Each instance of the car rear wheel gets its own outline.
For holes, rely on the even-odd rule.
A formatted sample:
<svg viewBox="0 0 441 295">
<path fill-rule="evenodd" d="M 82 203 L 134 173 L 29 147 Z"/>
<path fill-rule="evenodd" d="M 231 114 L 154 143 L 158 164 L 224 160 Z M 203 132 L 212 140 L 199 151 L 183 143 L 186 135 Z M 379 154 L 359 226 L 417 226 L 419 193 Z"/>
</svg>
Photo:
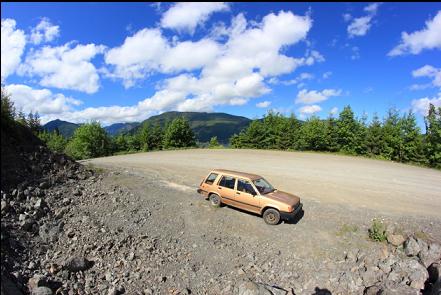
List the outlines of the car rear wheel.
<svg viewBox="0 0 441 295">
<path fill-rule="evenodd" d="M 220 197 L 216 194 L 211 194 L 209 198 L 210 202 L 213 207 L 220 207 L 221 205 L 221 201 Z"/>
<path fill-rule="evenodd" d="M 264 211 L 263 218 L 266 223 L 270 225 L 277 225 L 280 221 L 280 215 L 279 211 L 275 209 L 270 208 Z"/>
</svg>

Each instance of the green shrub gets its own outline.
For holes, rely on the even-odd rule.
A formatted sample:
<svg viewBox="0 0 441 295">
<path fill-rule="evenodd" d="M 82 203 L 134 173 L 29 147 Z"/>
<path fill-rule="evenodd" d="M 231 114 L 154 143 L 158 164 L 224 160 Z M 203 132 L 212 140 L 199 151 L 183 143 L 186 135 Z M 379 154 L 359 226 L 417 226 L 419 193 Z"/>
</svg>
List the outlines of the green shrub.
<svg viewBox="0 0 441 295">
<path fill-rule="evenodd" d="M 94 122 L 82 125 L 77 129 L 76 129 L 72 138 L 66 147 L 66 153 L 76 159 L 84 159 L 110 155 L 111 149 L 111 144 L 110 140 L 105 131 L 98 122 Z"/>
<path fill-rule="evenodd" d="M 374 241 L 381 242 L 385 241 L 387 237 L 386 234 L 386 228 L 385 224 L 381 221 L 377 219 L 373 219 L 371 227 L 368 231 L 369 233 L 369 238 Z"/>
</svg>

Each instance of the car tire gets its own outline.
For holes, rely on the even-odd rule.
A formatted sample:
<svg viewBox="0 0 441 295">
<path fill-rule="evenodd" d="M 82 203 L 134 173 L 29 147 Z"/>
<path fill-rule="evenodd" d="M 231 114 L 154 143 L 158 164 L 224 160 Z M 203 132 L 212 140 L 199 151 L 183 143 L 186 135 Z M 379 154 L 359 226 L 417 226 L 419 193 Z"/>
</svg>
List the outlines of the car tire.
<svg viewBox="0 0 441 295">
<path fill-rule="evenodd" d="M 216 207 L 216 208 L 221 206 L 221 201 L 220 197 L 216 194 L 215 195 L 214 193 L 209 196 L 209 200 L 212 207 Z"/>
<path fill-rule="evenodd" d="M 265 210 L 263 214 L 263 218 L 265 222 L 266 223 L 270 225 L 277 225 L 280 221 L 280 214 L 278 210 L 272 208 L 268 208 L 270 209 Z"/>
</svg>

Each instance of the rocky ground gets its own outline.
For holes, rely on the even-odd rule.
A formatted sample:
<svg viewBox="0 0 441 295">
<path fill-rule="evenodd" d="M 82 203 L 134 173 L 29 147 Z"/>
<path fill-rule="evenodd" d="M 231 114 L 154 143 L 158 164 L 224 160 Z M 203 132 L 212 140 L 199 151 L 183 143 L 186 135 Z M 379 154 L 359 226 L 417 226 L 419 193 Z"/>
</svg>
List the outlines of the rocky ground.
<svg viewBox="0 0 441 295">
<path fill-rule="evenodd" d="M 372 208 L 352 205 L 348 200 L 344 202 L 329 202 L 301 193 L 305 211 L 295 220 L 274 226 L 266 225 L 260 217 L 227 207 L 213 208 L 195 192 L 195 185 L 175 180 L 197 179 L 196 175 L 206 168 L 200 167 L 197 173 L 192 174 L 188 167 L 194 160 L 180 161 L 187 169 L 185 173 L 173 166 L 161 166 L 158 157 L 179 157 L 179 153 L 157 153 L 139 169 L 114 163 L 106 168 L 84 166 L 62 155 L 52 154 L 26 127 L 1 125 L 1 294 L 33 294 L 40 295 L 63 294 L 277 294 L 440 294 L 441 216 L 433 214 L 409 214 L 410 208 L 402 207 L 399 214 L 386 214 Z M 419 183 L 429 180 L 422 191 L 430 194 L 423 208 L 431 201 L 436 209 L 439 204 L 433 179 L 437 172 L 424 170 L 425 178 L 412 173 L 406 175 L 412 184 L 399 190 L 399 198 L 406 200 L 409 191 L 416 191 Z M 373 242 L 368 237 L 368 230 L 374 218 L 379 218 L 387 227 L 387 241 Z M 380 204 L 382 194 L 363 189 L 364 197 L 375 194 L 375 204 Z M 300 188 L 314 192 L 315 186 L 306 182 Z M 287 173 L 293 178 L 286 183 L 296 183 L 296 174 Z M 373 164 L 372 171 L 377 171 L 377 162 L 368 162 L 368 166 Z M 318 170 L 310 169 L 309 176 L 314 177 Z M 356 182 L 352 182 L 353 194 L 357 193 Z M 288 155 L 280 153 L 280 162 Z M 131 157 L 135 164 L 140 159 Z M 352 169 L 334 171 L 356 171 Z M 358 179 L 363 183 L 369 179 Z M 157 166 L 150 164 L 156 160 Z M 395 167 L 394 173 L 401 171 Z"/>
<path fill-rule="evenodd" d="M 441 223 L 435 218 L 382 216 L 387 227 L 388 242 L 373 242 L 368 239 L 368 227 L 376 212 L 339 206 L 304 200 L 305 212 L 296 220 L 276 226 L 266 225 L 260 217 L 227 207 L 213 208 L 191 188 L 166 181 L 157 174 L 145 174 L 123 169 L 90 170 L 62 156 L 55 156 L 42 147 L 37 154 L 23 154 L 29 161 L 29 168 L 38 167 L 43 171 L 40 178 L 24 181 L 1 192 L 2 294 L 243 294 L 420 294 L 440 294 L 440 248 Z"/>
</svg>

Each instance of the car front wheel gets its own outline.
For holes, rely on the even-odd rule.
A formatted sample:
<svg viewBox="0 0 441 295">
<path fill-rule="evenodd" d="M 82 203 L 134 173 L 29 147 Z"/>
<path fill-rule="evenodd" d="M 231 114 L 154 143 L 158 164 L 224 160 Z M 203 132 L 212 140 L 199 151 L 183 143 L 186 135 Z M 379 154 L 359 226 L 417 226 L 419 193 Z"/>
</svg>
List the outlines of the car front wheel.
<svg viewBox="0 0 441 295">
<path fill-rule="evenodd" d="M 280 221 L 280 215 L 279 211 L 275 209 L 270 208 L 264 211 L 263 218 L 266 223 L 270 225 L 277 225 Z"/>
</svg>

